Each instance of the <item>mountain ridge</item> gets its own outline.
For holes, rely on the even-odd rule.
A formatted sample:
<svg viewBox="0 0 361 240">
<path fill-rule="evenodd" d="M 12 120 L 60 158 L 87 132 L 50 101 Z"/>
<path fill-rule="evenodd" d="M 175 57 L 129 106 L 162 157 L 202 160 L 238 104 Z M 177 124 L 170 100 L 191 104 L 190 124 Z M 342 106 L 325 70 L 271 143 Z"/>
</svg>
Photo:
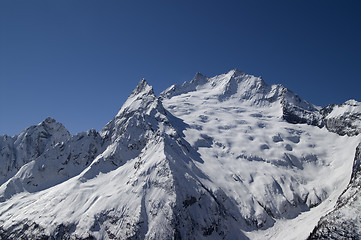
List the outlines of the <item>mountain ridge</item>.
<svg viewBox="0 0 361 240">
<path fill-rule="evenodd" d="M 287 232 L 280 230 L 283 223 L 302 221 L 303 214 L 314 214 L 324 216 L 333 209 L 333 204 L 348 186 L 352 174 L 353 152 L 360 141 L 359 103 L 351 100 L 343 105 L 322 108 L 312 105 L 281 85 L 268 85 L 259 77 L 255 77 L 238 70 L 232 70 L 228 73 L 209 78 L 199 73 L 189 82 L 169 87 L 157 97 L 145 79 L 141 80 L 114 118 L 99 133 L 94 130 L 72 136 L 52 119 L 46 119 L 44 124 L 55 124 L 61 133 L 47 136 L 50 142 L 40 146 L 41 154 L 33 154 L 0 185 L 0 237 L 9 238 L 101 239 L 249 239 L 271 236 L 280 236 Z M 11 161 L 11 151 L 6 146 L 9 137 L 3 136 L 0 141 L 2 161 Z M 292 236 L 302 230 L 305 239 L 317 224 L 317 219 L 308 226 L 293 226 L 298 230 L 288 234 Z M 321 178 L 329 179 L 322 183 Z"/>
</svg>

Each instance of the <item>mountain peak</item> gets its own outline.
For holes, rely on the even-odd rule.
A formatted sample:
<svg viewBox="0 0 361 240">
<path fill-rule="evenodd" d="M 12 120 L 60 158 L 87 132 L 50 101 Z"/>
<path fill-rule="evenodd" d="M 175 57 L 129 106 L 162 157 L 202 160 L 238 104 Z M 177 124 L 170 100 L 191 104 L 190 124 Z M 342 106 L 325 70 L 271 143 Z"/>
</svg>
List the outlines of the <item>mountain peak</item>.
<svg viewBox="0 0 361 240">
<path fill-rule="evenodd" d="M 144 78 L 142 79 L 141 79 L 137 86 L 132 92 L 120 110 L 116 116 L 118 116 L 117 117 L 121 115 L 125 112 L 133 111 L 138 109 L 142 109 L 146 108 L 149 104 L 154 102 L 156 99 L 153 89 L 147 82 Z"/>
<path fill-rule="evenodd" d="M 202 72 L 197 72 L 194 77 L 195 78 L 199 77 L 203 77 L 206 76 L 201 73 Z"/>
<path fill-rule="evenodd" d="M 236 69 L 236 68 L 231 70 L 225 75 L 235 76 L 244 75 L 245 74 L 242 70 L 238 69 Z"/>
<path fill-rule="evenodd" d="M 361 103 L 353 99 L 351 99 L 347 101 L 343 104 L 346 105 L 352 106 L 356 107 L 361 106 Z"/>
<path fill-rule="evenodd" d="M 2 149 L 0 149 L 0 160 L 2 168 L 0 168 L 0 185 L 2 184 L 10 178 L 25 164 L 35 159 L 48 150 L 54 147 L 56 144 L 67 141 L 72 136 L 69 132 L 60 122 L 56 122 L 53 118 L 49 117 L 36 125 L 30 126 L 17 135 L 11 138 L 5 138 L 7 147 L 4 148 L 0 139 L 0 145 Z"/>
<path fill-rule="evenodd" d="M 203 74 L 199 72 L 197 72 L 193 78 L 193 80 L 191 82 L 195 80 L 196 79 L 202 78 L 206 78 L 207 77 Z"/>
<path fill-rule="evenodd" d="M 190 84 L 199 85 L 201 85 L 207 82 L 208 78 L 209 77 L 207 77 L 201 73 L 199 72 L 198 71 L 190 82 Z"/>
<path fill-rule="evenodd" d="M 153 89 L 148 83 L 145 78 L 142 78 L 135 89 L 133 91 L 130 96 L 138 95 L 138 94 L 142 93 L 147 94 L 145 93 L 149 94 L 153 94 L 154 96 L 154 92 Z"/>
<path fill-rule="evenodd" d="M 337 134 L 352 136 L 357 135 L 361 133 L 361 103 L 355 100 L 351 99 L 342 104 L 338 105 L 330 105 L 324 108 L 322 111 L 325 117 L 325 121 L 326 127 L 329 131 L 339 133 Z"/>
<path fill-rule="evenodd" d="M 45 123 L 47 124 L 54 123 L 57 121 L 51 117 L 47 117 L 47 118 L 40 123 L 40 124 Z"/>
<path fill-rule="evenodd" d="M 145 79 L 142 79 L 137 86 L 130 95 L 117 114 L 114 119 L 109 122 L 100 132 L 101 136 L 106 138 L 110 136 L 117 138 L 121 133 L 121 129 L 126 128 L 127 124 L 124 123 L 128 122 L 135 121 L 135 125 L 138 125 L 139 117 L 149 116 L 153 116 L 158 113 L 165 114 L 165 110 L 162 105 L 160 101 L 155 95 L 152 87 L 147 83 Z"/>
<path fill-rule="evenodd" d="M 217 86 L 223 86 L 224 84 L 229 85 L 228 82 L 232 81 L 233 82 L 235 81 L 234 78 L 241 78 L 246 75 L 243 71 L 237 69 L 233 69 L 227 73 L 210 78 L 206 76 L 199 72 L 198 71 L 190 82 L 185 82 L 181 85 L 176 85 L 178 84 L 173 85 L 161 93 L 160 96 L 163 98 L 170 98 L 177 95 L 198 90 L 202 88 L 206 88 L 213 89 L 217 88 Z M 237 89 L 232 89 L 235 90 Z"/>
</svg>

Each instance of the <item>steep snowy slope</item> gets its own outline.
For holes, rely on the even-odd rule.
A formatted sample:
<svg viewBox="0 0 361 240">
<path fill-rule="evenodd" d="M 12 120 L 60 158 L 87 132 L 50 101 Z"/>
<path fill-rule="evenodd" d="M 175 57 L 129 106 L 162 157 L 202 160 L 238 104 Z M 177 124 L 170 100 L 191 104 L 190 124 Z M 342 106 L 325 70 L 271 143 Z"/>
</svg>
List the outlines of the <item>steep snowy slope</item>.
<svg viewBox="0 0 361 240">
<path fill-rule="evenodd" d="M 349 184 L 346 189 L 339 198 L 336 205 L 334 210 L 322 218 L 308 239 L 360 239 L 361 233 L 361 193 L 360 189 L 361 183 L 361 142 L 357 148 L 355 156 L 351 180 Z"/>
<path fill-rule="evenodd" d="M 192 81 L 170 87 L 157 98 L 145 80 L 141 80 L 115 117 L 98 133 L 93 130 L 70 137 L 67 130 L 50 118 L 46 120 L 48 136 L 45 142 L 41 136 L 38 144 L 27 144 L 29 154 L 14 168 L 5 172 L 0 188 L 0 239 L 306 239 L 317 224 L 321 217 L 332 212 L 339 196 L 348 189 L 342 196 L 350 196 L 351 192 L 358 192 L 354 162 L 355 150 L 361 140 L 361 136 L 348 133 L 350 129 L 360 129 L 359 123 L 351 120 L 360 112 L 356 101 L 340 106 L 330 106 L 322 110 L 302 99 L 281 85 L 268 85 L 260 78 L 249 75 L 237 70 L 233 70 L 228 73 L 211 78 L 198 73 Z M 17 158 L 14 153 L 15 140 L 22 139 L 31 127 L 21 134 L 12 138 L 5 136 L 0 139 L 1 152 L 0 161 L 5 163 Z M 339 136 L 327 119 L 341 119 L 352 124 L 344 136 Z M 355 205 L 346 203 L 344 209 L 351 212 Z M 35 127 L 41 129 L 33 132 L 42 132 L 43 123 Z M 342 129 L 342 123 L 338 123 L 337 129 Z"/>
</svg>

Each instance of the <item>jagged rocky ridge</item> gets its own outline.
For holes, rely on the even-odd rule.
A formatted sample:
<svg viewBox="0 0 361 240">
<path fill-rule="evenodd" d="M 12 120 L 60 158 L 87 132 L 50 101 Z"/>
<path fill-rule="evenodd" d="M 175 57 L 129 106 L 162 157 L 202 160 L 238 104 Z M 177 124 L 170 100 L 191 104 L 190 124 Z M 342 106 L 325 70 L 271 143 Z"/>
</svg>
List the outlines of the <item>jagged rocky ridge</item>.
<svg viewBox="0 0 361 240">
<path fill-rule="evenodd" d="M 0 237 L 6 239 L 24 238 L 87 239 L 211 239 L 282 238 L 282 234 L 298 234 L 280 230 L 285 222 L 297 221 L 303 214 L 316 213 L 324 216 L 346 187 L 351 175 L 352 159 L 356 146 L 360 139 L 357 135 L 360 128 L 359 102 L 351 101 L 339 106 L 329 106 L 322 109 L 303 100 L 282 85 L 268 85 L 261 79 L 234 69 L 228 73 L 209 78 L 198 73 L 191 82 L 172 86 L 156 97 L 151 87 L 142 79 L 113 120 L 108 123 L 100 133 L 93 130 L 72 136 L 58 123 L 51 119 L 28 129 L 40 129 L 48 121 L 53 125 L 45 129 L 60 129 L 54 132 L 47 130 L 45 141 L 38 137 L 38 145 L 27 146 L 29 154 L 20 163 L 15 156 L 15 140 L 25 133 L 11 138 L 4 135 L 1 139 L 1 161 L 13 167 L 6 168 L 0 190 Z M 311 226 L 295 226 L 306 238 L 318 221 L 317 217 Z M 348 136 L 341 137 L 328 131 Z"/>
</svg>

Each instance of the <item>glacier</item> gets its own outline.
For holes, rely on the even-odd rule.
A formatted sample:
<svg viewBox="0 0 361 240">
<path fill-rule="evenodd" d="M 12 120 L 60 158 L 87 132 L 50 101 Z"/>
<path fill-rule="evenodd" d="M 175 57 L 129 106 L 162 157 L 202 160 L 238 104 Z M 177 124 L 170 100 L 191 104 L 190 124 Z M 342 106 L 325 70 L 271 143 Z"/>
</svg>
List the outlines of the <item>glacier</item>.
<svg viewBox="0 0 361 240">
<path fill-rule="evenodd" d="M 361 234 L 359 213 L 361 204 L 359 199 L 361 123 L 361 104 L 353 99 L 339 105 L 332 104 L 323 108 L 309 103 L 282 85 L 269 85 L 260 77 L 256 77 L 235 69 L 214 77 L 207 77 L 198 72 L 190 82 L 179 85 L 173 85 L 156 96 L 151 86 L 143 78 L 139 83 L 115 116 L 100 132 L 92 130 L 71 136 L 63 125 L 50 117 L 14 136 L 0 136 L 0 239 L 6 239 L 286 239 L 359 238 Z"/>
</svg>

